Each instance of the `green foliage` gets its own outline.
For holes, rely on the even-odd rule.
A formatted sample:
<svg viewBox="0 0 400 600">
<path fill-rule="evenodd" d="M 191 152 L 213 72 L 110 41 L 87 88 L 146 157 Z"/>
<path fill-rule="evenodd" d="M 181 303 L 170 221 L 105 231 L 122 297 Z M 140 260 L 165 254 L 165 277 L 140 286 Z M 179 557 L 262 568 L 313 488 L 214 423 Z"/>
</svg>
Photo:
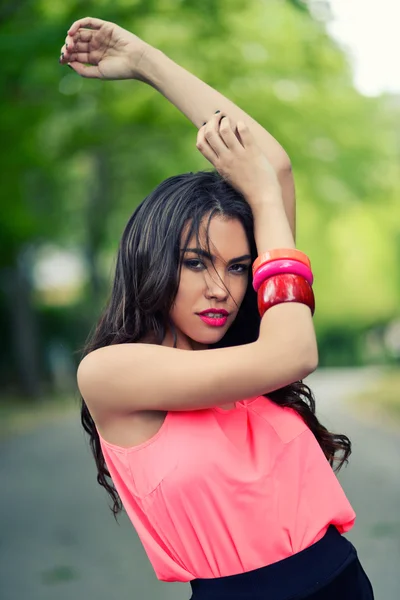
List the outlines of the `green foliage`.
<svg viewBox="0 0 400 600">
<path fill-rule="evenodd" d="M 346 56 L 327 35 L 322 24 L 312 20 L 303 1 L 213 0 L 110 0 L 84 1 L 39 0 L 16 7 L 8 3 L 1 9 L 0 34 L 1 68 L 0 131 L 3 141 L 0 164 L 3 208 L 0 229 L 0 269 L 14 266 L 22 249 L 52 241 L 64 247 L 78 247 L 92 264 L 93 280 L 101 283 L 94 289 L 104 302 L 109 286 L 109 270 L 122 229 L 136 205 L 164 178 L 177 173 L 210 167 L 195 148 L 196 130 L 162 96 L 141 82 L 105 82 L 82 79 L 57 61 L 69 24 L 87 14 L 111 20 L 131 30 L 240 105 L 272 133 L 285 147 L 293 163 L 298 199 L 298 246 L 310 255 L 313 264 L 317 302 L 316 323 L 320 335 L 348 322 L 361 330 L 395 316 L 400 296 L 399 268 L 400 208 L 397 198 L 400 186 L 395 166 L 398 159 L 398 106 L 387 97 L 365 98 L 354 89 Z"/>
</svg>

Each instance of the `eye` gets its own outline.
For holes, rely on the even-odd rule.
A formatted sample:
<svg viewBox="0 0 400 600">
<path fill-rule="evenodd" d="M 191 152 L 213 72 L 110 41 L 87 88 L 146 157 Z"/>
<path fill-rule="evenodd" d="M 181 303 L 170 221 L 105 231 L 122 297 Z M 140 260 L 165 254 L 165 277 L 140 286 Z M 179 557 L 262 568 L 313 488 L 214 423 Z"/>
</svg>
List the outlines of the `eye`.
<svg viewBox="0 0 400 600">
<path fill-rule="evenodd" d="M 249 265 L 245 264 L 238 263 L 233 265 L 228 269 L 233 272 L 239 274 L 247 273 L 249 269 Z"/>
<path fill-rule="evenodd" d="M 183 264 L 190 269 L 198 271 L 203 269 L 205 266 L 203 262 L 197 259 L 188 259 L 183 261 Z"/>
</svg>

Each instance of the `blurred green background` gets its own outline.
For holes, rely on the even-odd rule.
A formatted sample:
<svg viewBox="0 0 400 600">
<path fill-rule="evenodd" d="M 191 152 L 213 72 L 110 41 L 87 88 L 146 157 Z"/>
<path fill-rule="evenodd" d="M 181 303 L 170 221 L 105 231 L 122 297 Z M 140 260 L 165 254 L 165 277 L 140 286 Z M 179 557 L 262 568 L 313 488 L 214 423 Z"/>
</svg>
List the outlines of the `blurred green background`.
<svg viewBox="0 0 400 600">
<path fill-rule="evenodd" d="M 1 407 L 34 406 L 45 398 L 61 399 L 76 391 L 75 374 L 82 346 L 108 296 L 119 239 L 129 216 L 149 191 L 169 175 L 212 167 L 195 148 L 196 131 L 192 124 L 152 88 L 139 81 L 108 82 L 85 80 L 57 62 L 67 29 L 74 20 L 87 14 L 115 22 L 130 30 L 223 93 L 249 113 L 278 139 L 291 157 L 297 190 L 297 246 L 310 256 L 315 273 L 316 319 L 321 366 L 398 365 L 400 358 L 400 212 L 399 195 L 400 103 L 390 93 L 366 98 L 355 89 L 347 56 L 328 34 L 324 23 L 314 18 L 304 2 L 292 0 L 180 0 L 110 0 L 84 1 L 38 0 L 21 4 L 5 0 L 0 7 L 1 90 L 0 106 L 1 156 L 0 286 L 0 334 L 3 348 L 0 359 Z"/>
</svg>

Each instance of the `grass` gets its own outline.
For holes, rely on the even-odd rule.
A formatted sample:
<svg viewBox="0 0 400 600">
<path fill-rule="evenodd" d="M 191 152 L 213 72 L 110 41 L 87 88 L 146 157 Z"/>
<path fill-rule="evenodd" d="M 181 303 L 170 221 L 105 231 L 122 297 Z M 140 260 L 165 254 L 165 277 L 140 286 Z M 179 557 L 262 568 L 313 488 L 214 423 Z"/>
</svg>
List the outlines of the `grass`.
<svg viewBox="0 0 400 600">
<path fill-rule="evenodd" d="M 78 403 L 76 397 L 72 394 L 68 395 L 59 395 L 45 396 L 38 400 L 28 400 L 17 397 L 9 396 L 0 396 L 0 439 L 29 431 L 39 426 L 56 421 L 65 416 L 74 413 L 79 414 Z"/>
<path fill-rule="evenodd" d="M 375 417 L 380 418 L 389 424 L 397 428 L 400 427 L 400 368 L 389 368 L 380 379 L 368 389 L 359 394 L 356 394 L 353 398 L 357 404 L 362 405 L 362 409 Z"/>
</svg>

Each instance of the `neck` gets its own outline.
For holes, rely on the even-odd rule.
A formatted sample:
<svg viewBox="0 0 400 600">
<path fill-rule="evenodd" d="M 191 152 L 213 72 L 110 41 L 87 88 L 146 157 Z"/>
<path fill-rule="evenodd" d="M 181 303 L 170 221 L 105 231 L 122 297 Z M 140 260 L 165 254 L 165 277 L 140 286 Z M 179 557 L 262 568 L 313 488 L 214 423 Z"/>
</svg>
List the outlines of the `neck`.
<svg viewBox="0 0 400 600">
<path fill-rule="evenodd" d="M 204 350 L 208 348 L 208 345 L 202 344 L 195 341 L 190 338 L 181 332 L 180 330 L 176 329 L 176 348 L 180 349 L 189 350 Z M 164 346 L 170 347 L 174 347 L 174 336 L 171 330 L 168 329 L 165 337 L 162 344 Z"/>
</svg>

